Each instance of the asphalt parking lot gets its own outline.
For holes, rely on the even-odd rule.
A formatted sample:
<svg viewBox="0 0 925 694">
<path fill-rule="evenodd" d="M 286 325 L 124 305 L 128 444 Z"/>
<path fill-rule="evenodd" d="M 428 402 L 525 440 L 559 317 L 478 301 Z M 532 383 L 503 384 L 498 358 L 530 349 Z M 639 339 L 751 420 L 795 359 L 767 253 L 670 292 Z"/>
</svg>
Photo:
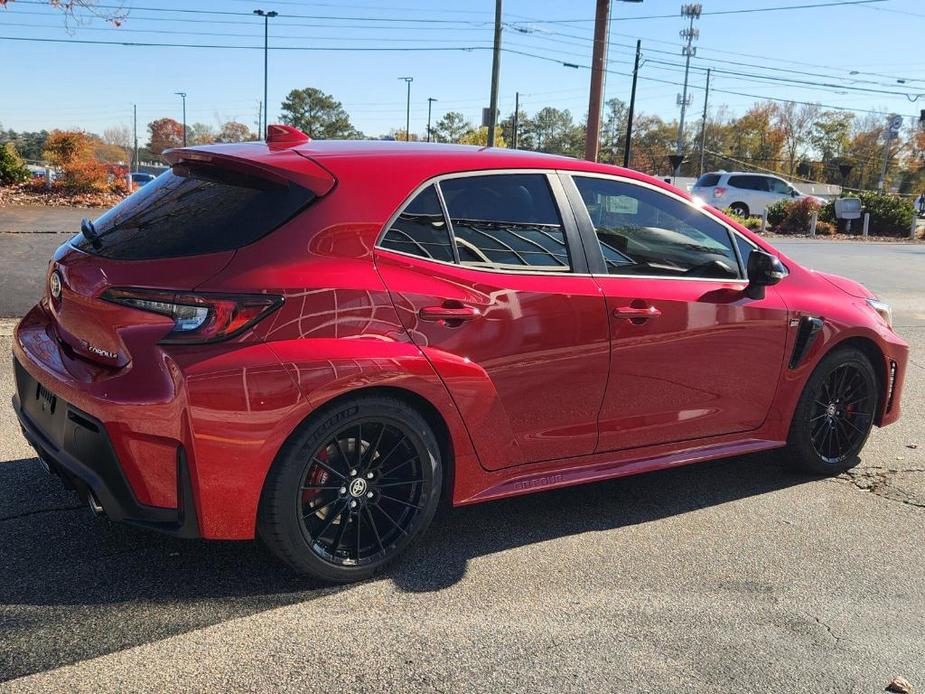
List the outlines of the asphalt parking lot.
<svg viewBox="0 0 925 694">
<path fill-rule="evenodd" d="M 925 245 L 818 242 L 779 243 L 790 256 L 811 266 L 855 277 L 895 304 L 897 329 L 912 345 L 901 422 L 873 433 L 856 471 L 836 479 L 811 479 L 791 473 L 774 454 L 743 457 L 442 512 L 425 538 L 384 577 L 336 590 L 312 585 L 277 563 L 259 544 L 177 541 L 95 520 L 73 495 L 43 473 L 5 404 L 0 413 L 0 691 L 300 690 L 305 691 L 607 691 L 880 692 L 895 674 L 925 688 L 925 429 Z M 39 234 L 8 233 L 0 213 L 0 316 L 19 315 L 33 300 L 33 274 L 41 274 L 51 249 L 66 238 L 54 220 Z M 8 403 L 13 391 L 10 361 L 0 358 L 0 402 Z M 0 321 L 0 354 L 9 354 L 12 321 Z"/>
</svg>

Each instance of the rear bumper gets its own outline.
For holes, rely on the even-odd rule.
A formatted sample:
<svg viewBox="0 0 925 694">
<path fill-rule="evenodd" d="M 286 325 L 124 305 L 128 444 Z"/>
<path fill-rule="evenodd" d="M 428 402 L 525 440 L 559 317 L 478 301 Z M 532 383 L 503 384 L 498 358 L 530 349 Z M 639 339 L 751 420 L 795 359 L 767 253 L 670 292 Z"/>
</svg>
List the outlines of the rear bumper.
<svg viewBox="0 0 925 694">
<path fill-rule="evenodd" d="M 25 437 L 49 468 L 77 491 L 83 500 L 102 506 L 103 512 L 112 520 L 185 538 L 200 537 L 189 471 L 182 446 L 177 448 L 177 508 L 165 508 L 146 505 L 138 501 L 125 477 L 105 427 L 100 421 L 45 389 L 13 358 L 17 393 L 13 398 L 13 407 Z"/>
</svg>

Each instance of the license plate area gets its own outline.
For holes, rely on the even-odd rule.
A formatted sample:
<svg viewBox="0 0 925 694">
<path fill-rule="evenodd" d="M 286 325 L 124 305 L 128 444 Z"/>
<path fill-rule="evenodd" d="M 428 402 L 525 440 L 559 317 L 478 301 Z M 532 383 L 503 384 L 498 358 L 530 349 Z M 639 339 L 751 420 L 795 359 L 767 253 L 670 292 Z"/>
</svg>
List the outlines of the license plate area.
<svg viewBox="0 0 925 694">
<path fill-rule="evenodd" d="M 41 412 L 46 413 L 50 416 L 54 416 L 57 405 L 57 397 L 50 391 L 38 382 L 36 382 L 35 394 L 35 398 L 38 402 L 39 407 Z"/>
</svg>

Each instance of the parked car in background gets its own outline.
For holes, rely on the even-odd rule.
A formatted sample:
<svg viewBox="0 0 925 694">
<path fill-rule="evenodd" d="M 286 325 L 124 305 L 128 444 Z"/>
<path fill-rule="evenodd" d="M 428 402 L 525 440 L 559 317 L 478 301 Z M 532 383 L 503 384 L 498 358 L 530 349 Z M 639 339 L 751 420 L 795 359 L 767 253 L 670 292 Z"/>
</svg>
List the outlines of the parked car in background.
<svg viewBox="0 0 925 694">
<path fill-rule="evenodd" d="M 690 192 L 718 209 L 729 209 L 737 215 L 744 217 L 761 215 L 768 206 L 782 199 L 811 198 L 825 205 L 826 199 L 803 194 L 787 181 L 775 175 L 750 172 L 719 172 L 705 173 L 697 180 Z"/>
<path fill-rule="evenodd" d="M 155 180 L 156 176 L 150 173 L 138 172 L 133 172 L 131 175 L 133 189 L 137 189 Z"/>
<path fill-rule="evenodd" d="M 756 451 L 781 449 L 788 463 L 813 475 L 834 475 L 853 467 L 872 427 L 897 421 L 909 347 L 891 328 L 890 308 L 857 282 L 804 268 L 762 239 L 686 194 L 645 174 L 597 163 L 516 150 L 405 142 L 313 141 L 292 128 L 270 125 L 268 141 L 168 150 L 170 169 L 60 245 L 48 266 L 45 293 L 17 326 L 12 346 L 17 390 L 13 404 L 26 437 L 49 468 L 77 489 L 94 510 L 118 521 L 187 538 L 263 539 L 278 556 L 302 572 L 336 583 L 362 579 L 381 569 L 427 528 L 441 499 L 462 505 Z"/>
</svg>

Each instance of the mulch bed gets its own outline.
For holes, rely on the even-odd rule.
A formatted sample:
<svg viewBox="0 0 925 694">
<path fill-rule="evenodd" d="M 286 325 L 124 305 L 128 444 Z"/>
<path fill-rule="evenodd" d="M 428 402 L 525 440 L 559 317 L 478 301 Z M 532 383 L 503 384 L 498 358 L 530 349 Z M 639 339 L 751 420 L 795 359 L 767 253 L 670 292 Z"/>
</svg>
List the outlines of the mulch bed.
<svg viewBox="0 0 925 694">
<path fill-rule="evenodd" d="M 110 207 L 124 200 L 124 195 L 109 192 L 105 193 L 76 194 L 54 189 L 49 190 L 42 188 L 38 189 L 28 183 L 23 185 L 0 188 L 0 206 L 22 205 L 27 206 L 76 207 Z"/>
</svg>

